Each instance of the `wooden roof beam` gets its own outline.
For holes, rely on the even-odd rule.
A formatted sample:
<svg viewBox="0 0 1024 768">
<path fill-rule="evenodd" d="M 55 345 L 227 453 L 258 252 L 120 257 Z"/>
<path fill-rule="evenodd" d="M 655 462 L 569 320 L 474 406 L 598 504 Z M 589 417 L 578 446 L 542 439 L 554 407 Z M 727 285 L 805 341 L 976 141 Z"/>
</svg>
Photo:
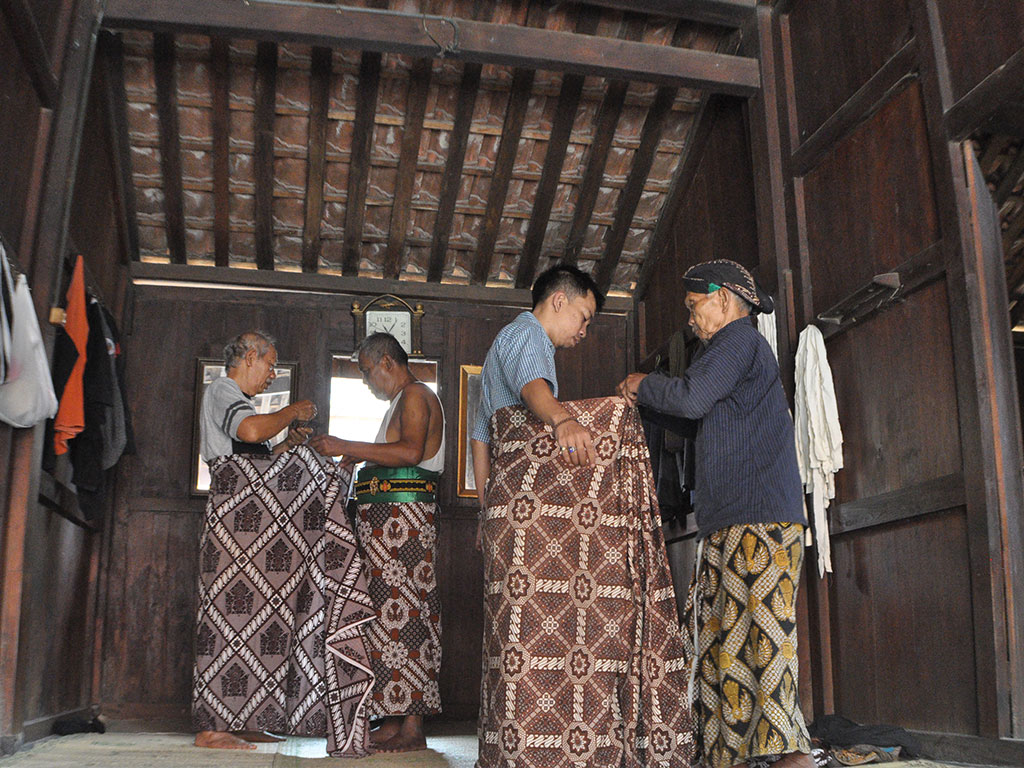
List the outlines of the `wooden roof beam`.
<svg viewBox="0 0 1024 768">
<path fill-rule="evenodd" d="M 325 48 L 317 47 L 312 49 L 311 59 L 310 107 L 305 210 L 302 253 L 302 272 L 317 272 L 318 268 L 322 242 L 321 229 L 323 214 L 326 159 L 326 142 L 330 86 L 332 70 L 332 50 Z"/>
<path fill-rule="evenodd" d="M 229 44 L 225 38 L 216 37 L 211 40 L 211 59 L 210 63 L 213 113 L 212 118 L 214 214 L 214 254 L 216 267 L 229 267 L 230 239 L 230 75 Z"/>
<path fill-rule="evenodd" d="M 579 4 L 588 5 L 659 16 L 663 16 L 735 27 L 740 27 L 756 12 L 756 0 L 578 0 Z"/>
<path fill-rule="evenodd" d="M 467 61 L 648 82 L 666 86 L 697 88 L 740 96 L 754 95 L 761 85 L 757 59 L 523 26 L 460 19 L 453 20 L 458 33 L 454 36 L 447 18 L 301 2 L 251 2 L 245 5 L 234 0 L 108 0 L 103 22 L 107 28 L 167 31 L 297 43 L 334 48 L 353 48 L 366 51 L 399 53 L 415 57 L 435 57 L 440 49 L 423 27 L 440 40 L 456 42 L 457 50 L 447 55 Z"/>
<path fill-rule="evenodd" d="M 427 101 L 432 73 L 432 59 L 419 59 L 414 65 L 410 73 L 410 81 L 394 196 L 389 228 L 388 245 L 382 273 L 385 278 L 397 279 L 401 273 L 403 253 L 410 221 L 410 207 Z"/>
<path fill-rule="evenodd" d="M 566 74 L 563 78 L 558 99 L 558 103 L 545 156 L 544 164 L 535 196 L 535 201 L 518 266 L 515 284 L 517 288 L 527 288 L 532 285 L 543 245 L 552 208 L 565 158 L 585 79 L 580 75 Z M 597 30 L 598 14 L 591 9 L 586 9 L 577 26 L 576 32 L 591 35 Z"/>
<path fill-rule="evenodd" d="M 604 170 L 628 89 L 628 83 L 621 81 L 613 81 L 609 84 L 595 120 L 594 138 L 588 150 L 584 175 L 580 184 L 572 223 L 566 241 L 564 261 L 574 264 L 578 259 L 593 212 L 599 190 L 604 177 Z M 620 30 L 620 38 L 626 40 L 636 40 L 642 35 L 644 23 L 642 18 L 634 14 L 626 14 Z"/>
<path fill-rule="evenodd" d="M 165 229 L 168 251 L 172 263 L 187 264 L 183 202 L 183 180 L 180 150 L 174 38 L 171 34 L 159 33 L 154 36 L 154 62 L 160 146 L 160 161 L 163 180 L 163 204 L 165 216 Z"/>
<path fill-rule="evenodd" d="M 358 85 L 358 91 L 349 170 L 345 215 L 342 270 L 344 275 L 354 275 L 358 274 L 364 215 L 364 208 L 374 127 L 373 121 L 378 93 L 382 61 L 380 53 L 364 52 L 361 57 Z"/>
<path fill-rule="evenodd" d="M 255 211 L 255 254 L 258 269 L 275 269 L 273 234 L 273 205 L 277 56 L 277 44 L 270 42 L 260 42 L 257 47 L 256 64 L 254 147 Z"/>
</svg>

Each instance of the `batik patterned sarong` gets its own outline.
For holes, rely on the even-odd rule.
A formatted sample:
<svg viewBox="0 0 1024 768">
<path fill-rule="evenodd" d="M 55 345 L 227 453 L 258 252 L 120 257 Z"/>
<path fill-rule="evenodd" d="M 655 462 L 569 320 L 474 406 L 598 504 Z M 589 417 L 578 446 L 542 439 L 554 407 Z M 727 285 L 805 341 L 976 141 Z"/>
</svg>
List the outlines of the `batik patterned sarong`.
<svg viewBox="0 0 1024 768">
<path fill-rule="evenodd" d="M 730 526 L 710 534 L 701 545 L 696 578 L 688 597 L 685 622 L 692 645 L 695 604 L 699 654 L 695 708 L 698 748 L 708 768 L 726 768 L 753 757 L 798 751 L 808 753 L 812 750 L 797 694 L 797 638 L 795 606 L 803 557 L 803 526 L 794 524 L 757 524 Z"/>
<path fill-rule="evenodd" d="M 479 768 L 515 768 L 563 766 L 689 766 L 694 747 L 687 695 L 688 672 L 643 432 L 636 411 L 619 397 L 562 403 L 592 435 L 597 454 L 596 466 L 574 468 L 560 455 L 552 431 L 520 406 L 499 409 L 492 418 L 491 471 L 483 533 L 485 572 L 484 652 L 478 764 Z"/>
<path fill-rule="evenodd" d="M 357 531 L 366 555 L 369 592 L 378 617 L 368 628 L 367 641 L 376 681 L 368 706 L 370 717 L 437 714 L 441 709 L 438 680 L 441 656 L 440 633 L 440 601 L 435 578 L 436 506 L 433 502 L 359 504 Z"/>
<path fill-rule="evenodd" d="M 369 752 L 365 702 L 374 684 L 363 629 L 374 615 L 353 530 L 343 508 L 351 470 L 335 466 L 304 445 L 277 456 L 224 456 L 211 464 L 211 487 L 201 541 L 193 720 L 198 730 L 267 730 L 291 735 L 326 736 L 330 755 L 358 756 Z"/>
</svg>

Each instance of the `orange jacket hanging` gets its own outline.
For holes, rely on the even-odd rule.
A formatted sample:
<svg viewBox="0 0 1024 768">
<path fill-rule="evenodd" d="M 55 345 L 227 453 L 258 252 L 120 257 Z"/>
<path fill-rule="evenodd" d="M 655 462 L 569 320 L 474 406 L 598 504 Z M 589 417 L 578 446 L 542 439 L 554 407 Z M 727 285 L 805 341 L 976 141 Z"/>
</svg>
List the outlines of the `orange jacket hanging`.
<svg viewBox="0 0 1024 768">
<path fill-rule="evenodd" d="M 86 314 L 86 300 L 83 269 L 83 258 L 77 255 L 73 274 L 67 293 L 65 329 L 79 354 L 63 392 L 54 426 L 54 440 L 55 454 L 60 455 L 68 452 L 68 442 L 84 429 L 84 406 L 83 375 L 87 358 L 86 347 L 89 330 Z"/>
</svg>

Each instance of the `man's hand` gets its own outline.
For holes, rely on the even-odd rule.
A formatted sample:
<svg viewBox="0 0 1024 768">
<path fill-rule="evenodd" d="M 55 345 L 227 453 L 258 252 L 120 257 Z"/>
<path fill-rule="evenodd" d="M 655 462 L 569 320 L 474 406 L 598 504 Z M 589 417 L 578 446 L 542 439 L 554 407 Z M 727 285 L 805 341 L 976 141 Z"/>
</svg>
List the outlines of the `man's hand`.
<svg viewBox="0 0 1024 768">
<path fill-rule="evenodd" d="M 306 442 L 312 434 L 313 430 L 309 427 L 293 427 L 289 429 L 288 435 L 285 441 L 290 448 L 300 445 Z"/>
<path fill-rule="evenodd" d="M 639 373 L 631 373 L 616 388 L 617 393 L 633 405 L 637 405 L 637 391 L 641 383 L 647 374 Z"/>
<path fill-rule="evenodd" d="M 562 457 L 574 466 L 588 466 L 596 463 L 596 455 L 590 433 L 572 417 L 556 423 L 557 427 L 554 431 L 556 441 L 562 453 Z"/>
<path fill-rule="evenodd" d="M 308 444 L 316 451 L 322 455 L 327 456 L 339 456 L 345 454 L 343 441 L 338 438 L 328 435 L 321 434 L 311 438 Z"/>
<path fill-rule="evenodd" d="M 302 400 L 287 406 L 292 412 L 292 420 L 308 421 L 314 418 L 317 414 L 317 406 L 310 400 Z"/>
</svg>

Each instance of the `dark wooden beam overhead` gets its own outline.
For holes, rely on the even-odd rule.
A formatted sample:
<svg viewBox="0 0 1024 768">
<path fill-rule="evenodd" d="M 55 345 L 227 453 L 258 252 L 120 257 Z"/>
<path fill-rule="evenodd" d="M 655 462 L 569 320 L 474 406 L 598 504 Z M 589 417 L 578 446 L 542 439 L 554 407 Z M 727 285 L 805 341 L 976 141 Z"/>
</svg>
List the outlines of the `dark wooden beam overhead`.
<svg viewBox="0 0 1024 768">
<path fill-rule="evenodd" d="M 259 269 L 274 270 L 273 215 L 274 158 L 277 66 L 277 44 L 269 42 L 261 42 L 257 45 L 255 99 L 254 134 L 255 224 L 255 242 L 256 264 Z"/>
<path fill-rule="evenodd" d="M 216 37 L 211 39 L 211 74 L 212 104 L 214 219 L 214 246 L 215 264 L 219 267 L 229 267 L 230 237 L 230 190 L 229 186 L 230 172 L 230 75 L 229 44 L 227 39 Z"/>
<path fill-rule="evenodd" d="M 176 265 L 139 262 L 130 265 L 131 280 L 148 284 L 164 281 L 177 283 L 188 282 L 204 287 L 219 286 L 240 290 L 248 288 L 269 289 L 285 294 L 289 292 L 361 295 L 375 296 L 384 293 L 394 293 L 408 299 L 435 299 L 495 305 L 531 307 L 530 290 L 488 286 L 396 280 L 281 271 L 273 273 L 256 270 L 190 265 Z M 632 310 L 632 299 L 614 296 L 607 298 L 603 313 L 624 314 Z"/>
<path fill-rule="evenodd" d="M 984 127 L 988 121 L 998 114 L 1005 105 L 1011 102 L 1024 103 L 1024 46 L 947 110 L 943 119 L 950 138 L 954 141 L 963 140 L 979 129 Z"/>
<path fill-rule="evenodd" d="M 382 60 L 381 53 L 364 52 L 361 57 L 358 85 L 358 91 L 349 168 L 343 241 L 343 263 L 342 270 L 344 275 L 358 274 L 364 215 L 366 188 L 369 173 L 375 115 Z"/>
<path fill-rule="evenodd" d="M 454 41 L 447 18 L 306 3 L 285 5 L 257 1 L 244 4 L 232 0 L 109 0 L 104 18 L 106 27 L 214 35 L 403 54 L 415 57 L 435 57 L 440 51 L 431 36 Z M 543 69 L 701 89 L 741 96 L 752 96 L 760 87 L 758 62 L 754 59 L 702 51 L 596 37 L 516 25 L 456 19 L 458 49 L 449 55 L 462 60 L 533 69 Z"/>
<path fill-rule="evenodd" d="M 28 0 L 0 0 L 0 10 L 6 19 L 8 28 L 20 55 L 23 65 L 28 69 L 28 74 L 41 105 L 48 109 L 54 109 L 58 99 L 58 82 L 53 72 L 45 44 L 40 33 L 35 16 L 30 7 Z"/>
<path fill-rule="evenodd" d="M 579 4 L 596 6 L 653 15 L 670 17 L 737 27 L 742 26 L 745 21 L 755 13 L 756 0 L 579 0 Z"/>
<path fill-rule="evenodd" d="M 410 82 L 405 115 L 405 123 L 402 140 L 389 229 L 388 243 L 383 272 L 385 278 L 397 279 L 401 272 L 404 247 L 410 219 L 410 207 L 425 113 L 432 72 L 432 59 L 421 59 L 416 61 L 410 73 Z"/>
<path fill-rule="evenodd" d="M 641 267 L 634 293 L 634 300 L 639 301 L 645 297 L 656 265 L 666 250 L 680 209 L 695 176 L 707 141 L 710 135 L 720 108 L 720 101 L 715 97 L 703 101 L 687 132 L 683 153 L 675 172 Z"/>
<path fill-rule="evenodd" d="M 170 34 L 159 33 L 154 36 L 154 65 L 157 99 L 161 169 L 163 180 L 163 190 L 166 238 L 169 255 L 172 263 L 183 264 L 187 262 L 183 201 L 182 169 L 180 151 L 174 39 Z"/>
<path fill-rule="evenodd" d="M 517 288 L 527 288 L 532 285 L 536 271 L 567 150 L 585 79 L 580 75 L 566 74 L 563 78 L 558 99 L 558 103 L 545 155 L 545 159 L 525 240 L 522 254 L 519 260 L 515 283 Z M 577 33 L 592 34 L 597 30 L 598 16 L 592 9 L 584 9 L 582 17 L 577 25 Z"/>
<path fill-rule="evenodd" d="M 1021 182 L 1024 177 L 1024 145 L 1021 145 L 1017 155 L 1010 167 L 1006 172 L 1002 180 L 994 192 L 994 197 L 997 207 L 1002 207 L 1004 203 L 1008 200 L 1016 185 Z"/>
<path fill-rule="evenodd" d="M 332 69 L 332 51 L 327 48 L 315 47 L 311 54 L 311 78 L 308 146 L 308 160 L 302 254 L 302 271 L 307 272 L 317 272 L 321 251 L 321 229 L 323 214 L 325 170 L 326 166 L 326 142 L 330 88 Z"/>
<path fill-rule="evenodd" d="M 526 112 L 532 92 L 535 70 L 515 69 L 493 173 L 489 189 L 485 213 L 482 223 L 470 281 L 476 284 L 486 283 L 490 270 L 509 183 L 514 165 Z"/>
<path fill-rule="evenodd" d="M 133 261 L 139 261 L 138 223 L 128 134 L 127 113 L 127 100 L 125 91 L 123 42 L 119 34 L 102 33 L 98 41 L 98 51 L 97 62 L 102 78 L 111 144 L 111 153 L 114 169 L 115 198 L 119 214 L 119 225 L 125 257 Z"/>
<path fill-rule="evenodd" d="M 677 88 L 660 87 L 645 119 L 638 147 L 635 152 L 626 185 L 619 194 L 613 224 L 606 234 L 604 253 L 594 272 L 595 281 L 602 292 L 606 293 L 611 286 L 616 268 L 653 162 L 665 122 L 677 94 Z"/>
<path fill-rule="evenodd" d="M 608 86 L 597 116 L 593 140 L 588 151 L 583 179 L 580 185 L 570 231 L 566 241 L 564 260 L 572 264 L 578 260 L 604 175 L 604 170 L 628 89 L 628 82 L 612 81 Z M 626 40 L 638 40 L 643 32 L 644 20 L 635 14 L 627 14 L 620 30 L 620 38 Z"/>
<path fill-rule="evenodd" d="M 482 65 L 468 62 L 464 69 L 460 83 L 453 127 L 449 137 L 449 150 L 441 186 L 429 261 L 427 281 L 439 283 L 443 275 L 447 248 L 452 229 L 454 214 L 461 183 L 462 172 L 471 123 L 481 77 Z"/>
</svg>

